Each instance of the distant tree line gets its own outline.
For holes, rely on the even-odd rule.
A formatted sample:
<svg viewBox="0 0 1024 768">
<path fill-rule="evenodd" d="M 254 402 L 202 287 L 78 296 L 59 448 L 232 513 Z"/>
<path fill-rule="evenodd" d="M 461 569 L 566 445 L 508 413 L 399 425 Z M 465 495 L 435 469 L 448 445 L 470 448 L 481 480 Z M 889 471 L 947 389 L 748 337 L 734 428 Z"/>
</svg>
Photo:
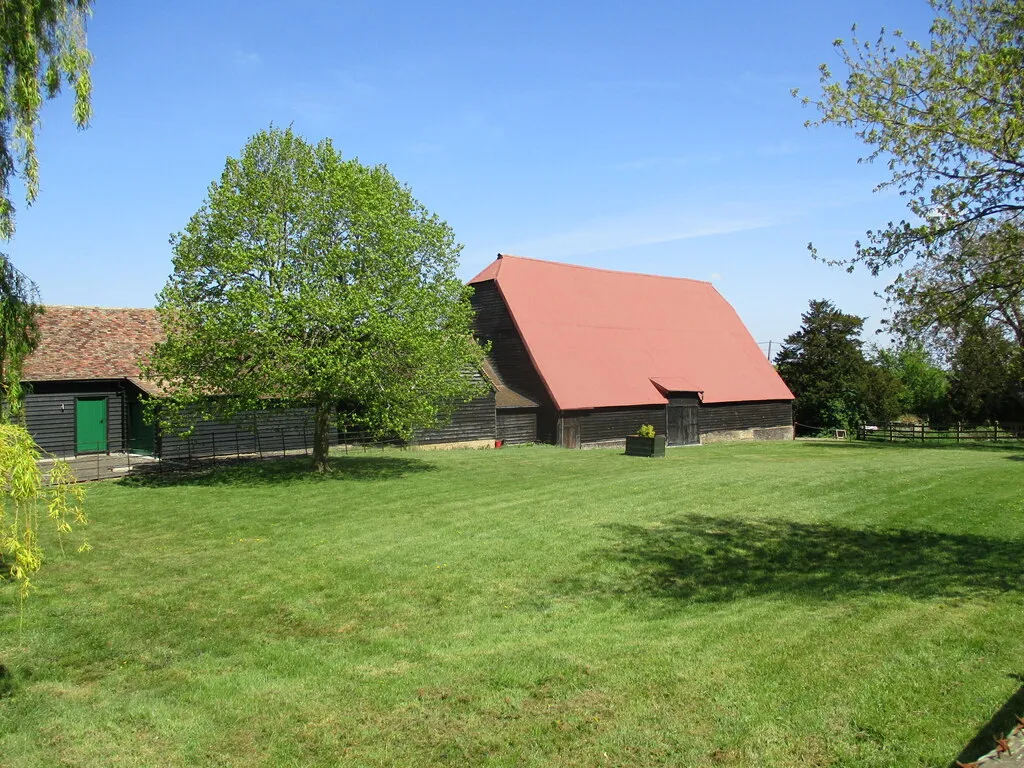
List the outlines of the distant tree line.
<svg viewBox="0 0 1024 768">
<path fill-rule="evenodd" d="M 849 128 L 869 148 L 863 161 L 884 160 L 888 174 L 875 189 L 897 191 L 907 204 L 907 218 L 868 231 L 855 244 L 852 258 L 831 258 L 812 249 L 816 256 L 851 271 L 863 267 L 876 276 L 895 269 L 899 274 L 884 290 L 891 312 L 886 326 L 897 342 L 893 350 L 866 350 L 860 336 L 863 321 L 824 301 L 812 302 L 800 331 L 792 335 L 776 360 L 780 371 L 797 396 L 797 421 L 832 428 L 860 421 L 883 421 L 905 415 L 937 422 L 1024 421 L 1024 144 L 1021 140 L 1024 110 L 1024 4 L 1018 0 L 928 0 L 935 14 L 926 41 L 909 40 L 899 30 L 881 31 L 875 40 L 857 37 L 835 40 L 840 69 L 820 65 L 820 92 L 801 98 L 819 114 L 807 124 Z"/>
<path fill-rule="evenodd" d="M 861 423 L 884 423 L 897 420 L 912 420 L 935 424 L 1007 422 L 1024 422 L 1024 356 L 1020 345 L 1004 325 L 981 320 L 945 330 L 941 344 L 928 336 L 902 337 L 890 348 L 869 347 L 861 337 L 865 318 L 841 312 L 830 300 L 813 300 L 802 317 L 801 329 L 787 337 L 774 362 L 779 372 L 795 395 L 794 419 L 806 428 L 850 429 Z"/>
</svg>

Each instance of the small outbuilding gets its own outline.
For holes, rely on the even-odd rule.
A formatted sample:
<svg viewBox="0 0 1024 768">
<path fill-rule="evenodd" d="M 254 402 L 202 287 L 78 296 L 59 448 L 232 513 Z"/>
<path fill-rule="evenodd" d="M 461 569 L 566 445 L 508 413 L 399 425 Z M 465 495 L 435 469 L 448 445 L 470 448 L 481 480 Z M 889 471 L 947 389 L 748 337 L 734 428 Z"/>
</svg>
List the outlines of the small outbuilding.
<svg viewBox="0 0 1024 768">
<path fill-rule="evenodd" d="M 61 456 L 89 453 L 121 452 L 131 449 L 147 452 L 154 451 L 156 437 L 153 428 L 143 422 L 141 399 L 145 394 L 155 394 L 155 386 L 141 379 L 138 363 L 163 336 L 159 320 L 154 310 L 73 306 L 47 306 L 39 317 L 40 345 L 26 360 L 22 375 L 26 387 L 25 416 L 28 429 L 43 450 Z"/>
<path fill-rule="evenodd" d="M 652 424 L 671 446 L 740 439 L 792 439 L 792 395 L 733 309 L 710 282 L 606 270 L 499 254 L 497 259 L 469 282 L 475 289 L 476 335 L 491 343 L 491 377 L 497 388 L 497 437 L 510 442 L 548 442 L 570 448 L 620 444 L 642 424 Z"/>
</svg>

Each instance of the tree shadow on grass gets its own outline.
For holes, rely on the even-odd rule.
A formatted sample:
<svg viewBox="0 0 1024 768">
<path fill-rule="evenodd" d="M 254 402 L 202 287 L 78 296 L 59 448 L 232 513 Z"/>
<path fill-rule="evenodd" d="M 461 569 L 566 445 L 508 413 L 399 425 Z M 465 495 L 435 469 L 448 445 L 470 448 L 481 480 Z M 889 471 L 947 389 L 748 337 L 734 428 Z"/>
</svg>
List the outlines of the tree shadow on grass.
<svg viewBox="0 0 1024 768">
<path fill-rule="evenodd" d="M 609 526 L 619 539 L 604 555 L 626 568 L 616 569 L 610 583 L 606 573 L 601 590 L 626 597 L 637 596 L 674 599 L 686 603 L 719 603 L 761 596 L 782 595 L 821 600 L 861 594 L 886 593 L 918 598 L 951 597 L 1001 593 L 1024 588 L 1024 559 L 1020 558 L 1021 542 L 968 534 L 952 534 L 918 530 L 869 528 L 857 529 L 821 523 L 802 523 L 783 520 L 740 520 L 690 514 L 649 527 L 630 525 Z"/>
<path fill-rule="evenodd" d="M 316 482 L 361 481 L 383 481 L 397 479 L 407 475 L 437 470 L 433 464 L 418 458 L 371 455 L 354 455 L 341 457 L 333 456 L 329 459 L 329 472 L 322 474 L 313 471 L 311 461 L 308 457 L 208 461 L 186 469 L 168 468 L 157 465 L 148 465 L 119 480 L 118 485 L 133 488 L 143 488 L 177 486 L 224 486 L 247 487 L 263 485 Z"/>
</svg>

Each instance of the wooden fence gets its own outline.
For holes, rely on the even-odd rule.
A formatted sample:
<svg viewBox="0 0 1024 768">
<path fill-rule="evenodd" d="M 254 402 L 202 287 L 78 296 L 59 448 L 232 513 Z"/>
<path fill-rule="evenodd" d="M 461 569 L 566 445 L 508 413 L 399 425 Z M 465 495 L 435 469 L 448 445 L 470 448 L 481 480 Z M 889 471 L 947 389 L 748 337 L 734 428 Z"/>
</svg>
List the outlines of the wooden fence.
<svg viewBox="0 0 1024 768">
<path fill-rule="evenodd" d="M 991 442 L 1013 442 L 1024 441 L 1024 425 L 1016 424 L 998 424 L 982 426 L 971 426 L 959 424 L 949 426 L 935 427 L 924 424 L 913 424 L 894 423 L 882 425 L 859 425 L 855 436 L 860 440 L 894 442 L 931 442 L 940 441 L 951 444 Z"/>
</svg>

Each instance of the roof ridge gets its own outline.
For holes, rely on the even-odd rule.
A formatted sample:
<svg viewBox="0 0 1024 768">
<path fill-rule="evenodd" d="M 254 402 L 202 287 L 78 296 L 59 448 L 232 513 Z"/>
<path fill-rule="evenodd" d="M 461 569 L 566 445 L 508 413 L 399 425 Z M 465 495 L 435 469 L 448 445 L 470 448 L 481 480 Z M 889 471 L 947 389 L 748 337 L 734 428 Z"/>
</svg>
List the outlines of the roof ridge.
<svg viewBox="0 0 1024 768">
<path fill-rule="evenodd" d="M 45 304 L 41 305 L 45 308 L 64 309 L 89 309 L 113 311 L 137 311 L 156 312 L 156 307 L 108 307 L 96 305 L 80 305 L 58 304 Z"/>
<path fill-rule="evenodd" d="M 516 255 L 499 253 L 498 259 L 510 258 L 517 260 L 524 260 L 589 271 L 597 271 L 620 275 L 630 275 L 665 280 L 680 280 L 695 283 L 708 285 L 713 287 L 713 282 L 686 277 L 666 275 L 660 275 L 648 273 L 589 266 Z"/>
</svg>

